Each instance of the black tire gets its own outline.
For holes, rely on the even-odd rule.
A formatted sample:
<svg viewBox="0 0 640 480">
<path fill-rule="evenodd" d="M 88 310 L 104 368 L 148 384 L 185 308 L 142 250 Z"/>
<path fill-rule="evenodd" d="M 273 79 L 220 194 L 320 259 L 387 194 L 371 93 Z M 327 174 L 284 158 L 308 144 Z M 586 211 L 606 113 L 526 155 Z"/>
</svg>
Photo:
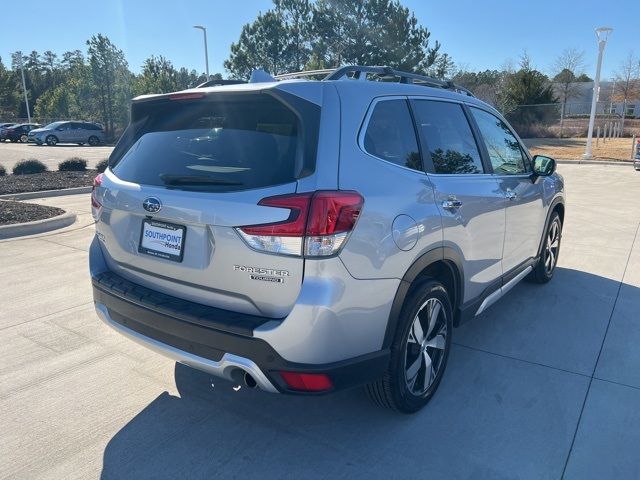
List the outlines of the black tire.
<svg viewBox="0 0 640 480">
<path fill-rule="evenodd" d="M 58 142 L 58 141 L 57 137 L 53 135 L 50 135 L 46 137 L 46 141 L 47 145 L 52 146 L 56 146 Z"/>
<path fill-rule="evenodd" d="M 553 277 L 559 254 L 562 234 L 562 223 L 558 212 L 553 212 L 550 219 L 549 224 L 544 234 L 542 249 L 538 263 L 532 272 L 527 276 L 527 280 L 534 283 L 544 284 L 550 281 Z M 557 240 L 557 245 L 553 248 L 549 248 L 556 242 L 551 240 L 552 235 Z M 556 235 L 552 234 L 555 228 Z"/>
<path fill-rule="evenodd" d="M 82 146 L 85 144 L 83 143 L 78 143 L 78 146 Z"/>
<path fill-rule="evenodd" d="M 22 134 L 19 139 L 21 143 L 27 143 L 28 141 L 28 135 L 24 134 Z"/>
<path fill-rule="evenodd" d="M 100 144 L 100 142 L 99 138 L 95 136 L 91 136 L 90 138 L 89 136 L 88 142 L 90 146 L 96 146 Z"/>
<path fill-rule="evenodd" d="M 451 304 L 445 287 L 435 280 L 427 278 L 415 285 L 403 305 L 394 339 L 391 348 L 390 362 L 382 378 L 365 386 L 369 397 L 376 405 L 406 413 L 414 413 L 421 409 L 431 400 L 439 385 L 445 370 L 451 345 L 453 318 Z M 429 315 L 438 308 L 431 333 L 423 334 L 423 343 L 416 342 L 415 321 L 421 322 L 421 325 L 428 325 L 430 320 Z M 428 357 L 431 366 L 437 362 L 436 371 L 428 370 L 424 359 Z M 414 376 L 409 373 L 419 360 L 420 364 Z M 425 345 L 425 343 L 440 344 L 443 348 Z M 444 330 L 444 339 L 439 342 L 436 337 L 441 337 Z M 425 310 L 429 310 L 422 316 L 417 315 Z"/>
</svg>

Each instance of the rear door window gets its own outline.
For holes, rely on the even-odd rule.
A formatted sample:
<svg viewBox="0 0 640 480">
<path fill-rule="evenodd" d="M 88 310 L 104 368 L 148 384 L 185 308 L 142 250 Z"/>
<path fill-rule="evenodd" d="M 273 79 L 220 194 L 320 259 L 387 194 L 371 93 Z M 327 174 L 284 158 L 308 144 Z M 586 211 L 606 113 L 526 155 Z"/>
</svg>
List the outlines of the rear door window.
<svg viewBox="0 0 640 480">
<path fill-rule="evenodd" d="M 364 150 L 369 154 L 400 166 L 416 170 L 422 171 L 422 165 L 413 123 L 407 102 L 403 99 L 395 99 L 391 100 L 382 100 L 375 104 L 364 134 L 363 143 Z"/>
<path fill-rule="evenodd" d="M 456 103 L 426 100 L 413 100 L 412 105 L 416 119 L 419 134 L 433 165 L 434 172 L 440 174 L 474 174 L 483 173 L 483 167 L 479 150 L 462 106 Z"/>
<path fill-rule="evenodd" d="M 232 191 L 270 186 L 295 181 L 301 167 L 303 153 L 299 119 L 293 111 L 272 96 L 264 94 L 252 94 L 228 98 L 168 101 L 153 107 L 135 136 L 135 140 L 125 153 L 115 164 L 112 171 L 123 180 L 142 184 L 189 190 Z"/>
</svg>

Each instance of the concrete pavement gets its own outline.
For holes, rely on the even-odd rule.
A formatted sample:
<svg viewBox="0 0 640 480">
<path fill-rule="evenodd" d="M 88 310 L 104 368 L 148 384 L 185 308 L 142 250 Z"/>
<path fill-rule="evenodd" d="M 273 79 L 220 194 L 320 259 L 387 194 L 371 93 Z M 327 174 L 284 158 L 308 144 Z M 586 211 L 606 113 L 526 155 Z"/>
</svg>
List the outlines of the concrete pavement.
<svg viewBox="0 0 640 480">
<path fill-rule="evenodd" d="M 99 322 L 93 311 L 86 256 L 92 233 L 88 194 L 39 200 L 78 212 L 79 223 L 60 232 L 0 243 L 0 459 L 0 478 L 384 478 L 407 477 L 452 478 L 639 478 L 640 406 L 640 213 L 640 175 L 627 166 L 560 165 L 567 183 L 568 203 L 559 267 L 552 283 L 542 286 L 522 283 L 480 317 L 454 332 L 454 349 L 439 392 L 425 410 L 413 416 L 403 416 L 372 407 L 360 389 L 318 398 L 300 398 L 267 394 L 243 388 L 236 393 L 228 383 L 164 359 L 115 334 Z"/>
</svg>

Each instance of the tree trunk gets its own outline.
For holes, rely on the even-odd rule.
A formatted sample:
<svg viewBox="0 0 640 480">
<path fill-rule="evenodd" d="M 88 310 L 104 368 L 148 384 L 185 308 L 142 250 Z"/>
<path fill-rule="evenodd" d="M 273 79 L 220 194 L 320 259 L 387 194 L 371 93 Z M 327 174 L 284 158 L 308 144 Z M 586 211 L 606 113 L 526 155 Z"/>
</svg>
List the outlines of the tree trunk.
<svg viewBox="0 0 640 480">
<path fill-rule="evenodd" d="M 560 138 L 563 138 L 563 126 L 565 111 L 566 100 L 564 101 L 563 101 L 561 110 L 560 129 L 560 135 L 559 133 Z"/>
</svg>

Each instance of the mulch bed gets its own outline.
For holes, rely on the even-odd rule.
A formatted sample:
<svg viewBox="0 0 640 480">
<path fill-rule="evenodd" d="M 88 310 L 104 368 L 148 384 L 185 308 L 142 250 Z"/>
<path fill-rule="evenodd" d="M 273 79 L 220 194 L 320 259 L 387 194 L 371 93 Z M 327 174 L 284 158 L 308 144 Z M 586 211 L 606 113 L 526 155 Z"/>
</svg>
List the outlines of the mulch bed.
<svg viewBox="0 0 640 480">
<path fill-rule="evenodd" d="M 34 174 L 20 175 L 12 175 L 0 176 L 0 195 L 49 190 L 57 190 L 67 188 L 92 186 L 93 180 L 98 173 L 96 170 L 87 170 L 82 172 L 78 172 L 74 171 L 68 172 L 53 171 Z"/>
<path fill-rule="evenodd" d="M 62 209 L 53 207 L 16 201 L 10 201 L 0 200 L 0 225 L 5 225 L 21 223 L 45 219 L 60 215 L 64 213 Z"/>
</svg>

